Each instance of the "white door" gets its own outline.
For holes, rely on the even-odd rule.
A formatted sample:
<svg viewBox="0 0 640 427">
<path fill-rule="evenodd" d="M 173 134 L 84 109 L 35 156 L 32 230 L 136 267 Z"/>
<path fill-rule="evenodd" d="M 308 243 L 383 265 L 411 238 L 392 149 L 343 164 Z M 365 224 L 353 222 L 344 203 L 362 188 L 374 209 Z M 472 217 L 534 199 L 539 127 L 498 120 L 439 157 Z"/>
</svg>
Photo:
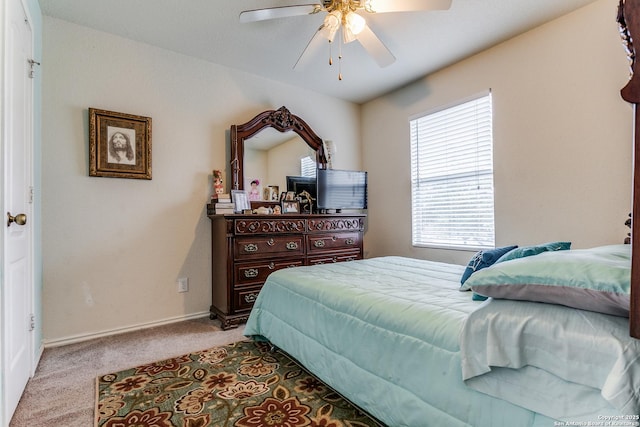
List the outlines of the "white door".
<svg viewBox="0 0 640 427">
<path fill-rule="evenodd" d="M 33 261 L 31 208 L 33 125 L 33 87 L 30 75 L 32 65 L 32 29 L 21 0 L 8 0 L 4 41 L 5 45 L 3 103 L 4 127 L 3 131 L 4 183 L 3 211 L 4 245 L 3 261 L 4 265 L 4 276 L 2 322 L 4 416 L 6 425 L 13 414 L 32 371 L 32 335 Z"/>
</svg>

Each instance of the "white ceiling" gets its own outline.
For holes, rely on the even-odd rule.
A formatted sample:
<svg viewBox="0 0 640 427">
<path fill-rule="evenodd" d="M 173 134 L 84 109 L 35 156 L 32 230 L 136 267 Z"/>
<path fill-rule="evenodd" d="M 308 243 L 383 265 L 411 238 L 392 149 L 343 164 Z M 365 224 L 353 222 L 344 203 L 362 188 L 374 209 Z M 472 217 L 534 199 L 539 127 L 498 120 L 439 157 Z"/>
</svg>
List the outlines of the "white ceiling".
<svg viewBox="0 0 640 427">
<path fill-rule="evenodd" d="M 381 69 L 356 41 L 342 48 L 342 81 L 338 81 L 338 70 L 334 42 L 334 66 L 328 64 L 329 48 L 310 59 L 308 66 L 303 71 L 293 70 L 293 66 L 322 21 L 325 13 L 243 24 L 238 23 L 240 11 L 267 7 L 300 4 L 305 0 L 39 0 L 43 14 L 177 52 L 358 103 L 362 103 L 571 11 L 596 0 L 453 0 L 452 8 L 446 11 L 398 13 L 386 13 L 367 17 L 368 24 L 396 57 L 396 63 Z"/>
</svg>

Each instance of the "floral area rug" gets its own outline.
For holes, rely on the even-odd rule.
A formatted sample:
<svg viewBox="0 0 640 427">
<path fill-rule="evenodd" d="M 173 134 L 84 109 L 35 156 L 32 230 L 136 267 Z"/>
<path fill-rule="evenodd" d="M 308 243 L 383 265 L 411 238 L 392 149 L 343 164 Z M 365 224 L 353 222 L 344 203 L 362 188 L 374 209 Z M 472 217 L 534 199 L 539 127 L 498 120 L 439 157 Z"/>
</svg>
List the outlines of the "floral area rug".
<svg viewBox="0 0 640 427">
<path fill-rule="evenodd" d="M 297 427 L 301 426 L 320 427 L 360 427 L 381 425 L 360 411 L 318 379 L 307 372 L 281 351 L 271 349 L 267 344 L 241 341 L 230 345 L 210 349 L 103 376 L 97 378 L 96 420 L 95 427 Z"/>
</svg>

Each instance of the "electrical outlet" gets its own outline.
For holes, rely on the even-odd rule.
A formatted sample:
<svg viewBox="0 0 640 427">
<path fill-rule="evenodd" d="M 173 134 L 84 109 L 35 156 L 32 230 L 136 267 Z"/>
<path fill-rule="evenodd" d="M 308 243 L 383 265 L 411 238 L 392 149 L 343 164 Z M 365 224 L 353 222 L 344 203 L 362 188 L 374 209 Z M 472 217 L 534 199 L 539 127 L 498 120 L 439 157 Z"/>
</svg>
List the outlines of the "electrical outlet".
<svg viewBox="0 0 640 427">
<path fill-rule="evenodd" d="M 179 278 L 177 282 L 178 288 L 178 292 L 180 293 L 184 292 L 188 292 L 189 288 L 188 278 Z"/>
</svg>

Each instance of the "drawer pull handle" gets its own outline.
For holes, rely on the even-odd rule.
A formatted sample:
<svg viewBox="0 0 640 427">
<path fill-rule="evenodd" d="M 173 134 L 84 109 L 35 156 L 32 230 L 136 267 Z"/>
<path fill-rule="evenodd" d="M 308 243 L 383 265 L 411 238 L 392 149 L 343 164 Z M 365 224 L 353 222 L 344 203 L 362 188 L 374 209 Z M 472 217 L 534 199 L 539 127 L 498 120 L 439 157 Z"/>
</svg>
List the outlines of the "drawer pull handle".
<svg viewBox="0 0 640 427">
<path fill-rule="evenodd" d="M 347 238 L 345 241 L 345 244 L 348 245 L 353 245 L 355 242 L 355 240 L 351 238 Z"/>
<path fill-rule="evenodd" d="M 332 259 L 333 264 L 334 263 L 338 262 L 337 256 L 336 258 L 335 255 Z"/>
<path fill-rule="evenodd" d="M 297 250 L 298 248 L 298 243 L 296 242 L 288 242 L 286 245 L 286 249 L 289 250 Z"/>
<path fill-rule="evenodd" d="M 317 248 L 321 248 L 325 246 L 325 242 L 322 240 L 317 240 L 314 242 L 314 246 Z"/>
<path fill-rule="evenodd" d="M 273 246 L 275 242 L 274 242 L 273 238 L 271 238 L 267 241 L 267 245 L 269 246 Z"/>
<path fill-rule="evenodd" d="M 244 299 L 246 303 L 253 303 L 256 301 L 258 294 L 259 293 L 252 293 L 244 296 Z"/>
<path fill-rule="evenodd" d="M 270 262 L 270 264 L 268 266 L 269 269 L 272 270 L 276 267 L 275 266 L 274 262 Z"/>
<path fill-rule="evenodd" d="M 259 270 L 254 268 L 252 268 L 244 271 L 244 274 L 246 278 L 254 278 L 258 276 L 259 274 Z"/>
<path fill-rule="evenodd" d="M 251 244 L 246 244 L 244 247 L 244 251 L 247 252 L 251 253 L 259 251 L 258 250 L 258 245 L 253 243 L 249 243 Z"/>
</svg>

